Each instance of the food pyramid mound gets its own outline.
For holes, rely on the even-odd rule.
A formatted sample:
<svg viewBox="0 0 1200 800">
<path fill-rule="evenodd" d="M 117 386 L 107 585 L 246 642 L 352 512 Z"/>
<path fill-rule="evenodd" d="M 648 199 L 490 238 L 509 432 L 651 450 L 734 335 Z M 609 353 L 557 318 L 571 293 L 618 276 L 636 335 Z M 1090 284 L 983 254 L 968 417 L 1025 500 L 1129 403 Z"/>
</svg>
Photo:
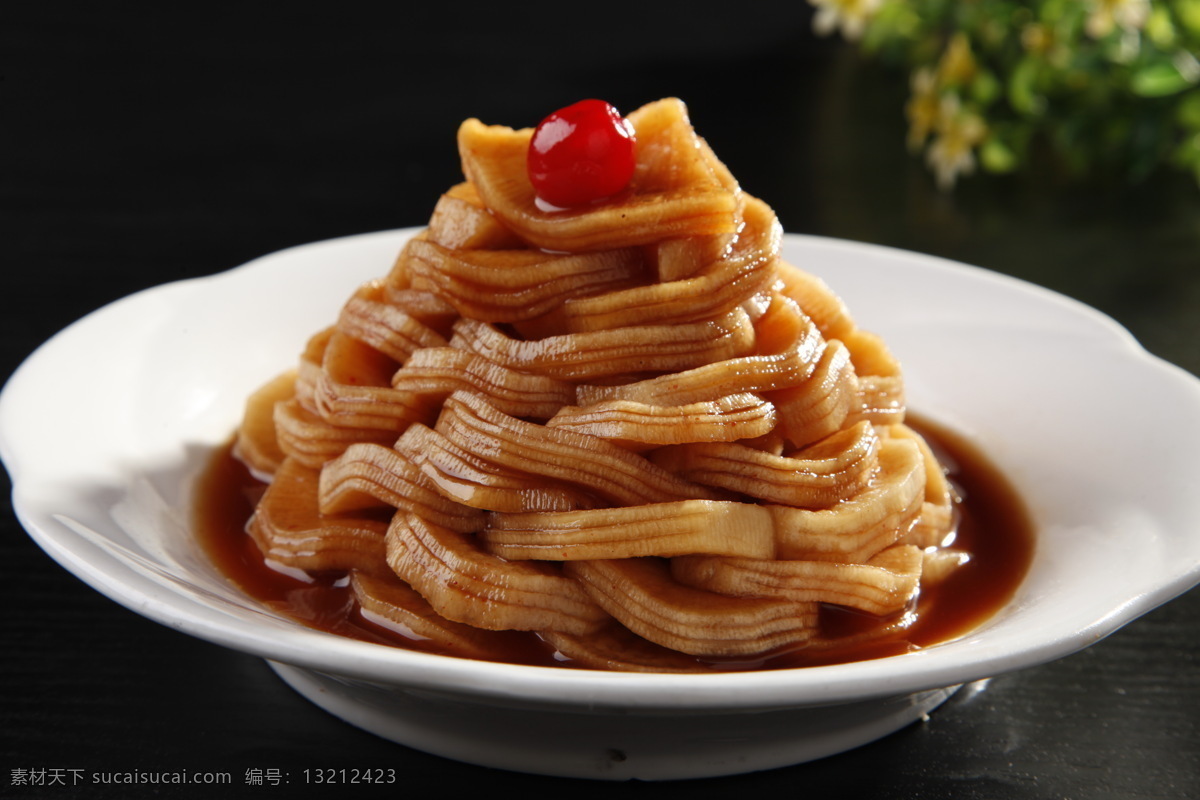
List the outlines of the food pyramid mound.
<svg viewBox="0 0 1200 800">
<path fill-rule="evenodd" d="M 347 575 L 362 616 L 440 652 L 500 660 L 532 640 L 563 665 L 625 670 L 702 671 L 769 662 L 775 654 L 839 644 L 822 625 L 824 610 L 838 606 L 880 619 L 857 636 L 881 636 L 903 624 L 923 578 L 943 571 L 956 515 L 952 490 L 928 443 L 906 424 L 901 371 L 880 338 L 857 328 L 839 299 L 821 280 L 780 259 L 781 229 L 770 207 L 745 192 L 694 130 L 680 100 L 648 103 L 626 117 L 636 136 L 635 167 L 627 187 L 604 200 L 569 209 L 549 207 L 538 199 L 525 167 L 532 132 L 465 121 L 457 137 L 466 180 L 440 197 L 427 228 L 405 245 L 389 275 L 358 288 L 332 324 L 309 340 L 298 365 L 251 396 L 237 443 L 238 456 L 270 483 L 248 527 L 268 561 L 315 574 Z"/>
</svg>

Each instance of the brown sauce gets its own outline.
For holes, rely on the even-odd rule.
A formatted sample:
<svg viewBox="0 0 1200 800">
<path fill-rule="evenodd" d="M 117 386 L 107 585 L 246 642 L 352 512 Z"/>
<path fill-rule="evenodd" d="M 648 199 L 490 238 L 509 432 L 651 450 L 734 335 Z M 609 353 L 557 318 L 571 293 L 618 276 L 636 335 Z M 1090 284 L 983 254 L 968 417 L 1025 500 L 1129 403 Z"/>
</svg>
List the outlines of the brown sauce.
<svg viewBox="0 0 1200 800">
<path fill-rule="evenodd" d="M 942 583 L 922 586 L 915 608 L 905 613 L 915 613 L 916 622 L 899 633 L 868 644 L 819 652 L 800 651 L 782 656 L 780 666 L 812 666 L 869 659 L 901 654 L 957 638 L 981 626 L 1010 600 L 1028 570 L 1034 551 L 1034 527 L 1023 502 L 1002 473 L 973 445 L 955 432 L 909 413 L 906 423 L 927 439 L 961 500 L 957 507 L 959 521 L 953 547 L 969 552 L 970 560 L 953 571 Z M 849 636 L 880 624 L 879 618 L 845 608 L 825 606 L 821 626 L 832 635 Z"/>
<path fill-rule="evenodd" d="M 914 608 L 903 613 L 916 616 L 913 624 L 864 644 L 795 650 L 755 664 L 723 665 L 727 668 L 782 668 L 851 662 L 902 654 L 954 639 L 978 627 L 1007 603 L 1025 575 L 1034 551 L 1033 525 L 1019 497 L 998 470 L 977 449 L 955 433 L 911 415 L 907 423 L 925 437 L 937 455 L 962 500 L 957 509 L 961 515 L 954 546 L 970 552 L 971 559 L 938 585 L 922 587 Z M 195 511 L 196 527 L 202 546 L 223 574 L 251 596 L 280 612 L 313 628 L 366 641 L 420 650 L 422 644 L 364 619 L 341 575 L 317 575 L 305 580 L 282 573 L 268 565 L 244 527 L 265 487 L 234 457 L 231 444 L 218 451 L 200 480 Z M 846 639 L 894 621 L 829 605 L 822 610 L 822 628 L 828 635 Z M 553 651 L 530 633 L 527 646 L 514 651 L 512 661 L 562 667 L 564 663 L 553 658 Z"/>
</svg>

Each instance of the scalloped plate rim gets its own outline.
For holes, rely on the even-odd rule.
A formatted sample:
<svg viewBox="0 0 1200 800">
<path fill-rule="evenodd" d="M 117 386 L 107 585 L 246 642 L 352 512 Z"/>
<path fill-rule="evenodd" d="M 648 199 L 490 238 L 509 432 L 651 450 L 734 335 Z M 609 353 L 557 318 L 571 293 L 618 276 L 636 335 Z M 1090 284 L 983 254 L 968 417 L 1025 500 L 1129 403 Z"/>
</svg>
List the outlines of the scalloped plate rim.
<svg viewBox="0 0 1200 800">
<path fill-rule="evenodd" d="M 471 697 L 484 702 L 675 712 L 728 711 L 819 705 L 898 695 L 967 682 L 1069 655 L 1099 640 L 1133 619 L 1193 587 L 1200 579 L 1200 558 L 1172 578 L 1113 607 L 1098 610 L 1095 621 L 1068 636 L 1042 641 L 1017 652 L 978 658 L 954 657 L 941 647 L 899 657 L 829 667 L 712 675 L 654 675 L 594 672 L 485 663 L 380 647 L 301 628 L 265 638 L 253 624 L 212 618 L 207 609 L 193 607 L 177 596 L 154 597 L 154 593 L 134 588 L 104 567 L 81 556 L 70 532 L 37 505 L 37 491 L 25 485 L 21 453 L 13 445 L 16 405 L 37 389 L 27 384 L 32 364 L 61 357 L 97 322 L 120 314 L 139 298 L 165 299 L 171 291 L 180 301 L 201 288 L 234 286 L 245 275 L 284 267 L 297 256 L 398 244 L 416 228 L 341 237 L 277 251 L 215 275 L 176 281 L 144 290 L 107 305 L 69 325 L 33 352 L 11 377 L 0 394 L 0 454 L 14 479 L 13 503 L 17 516 L 35 541 L 60 564 L 104 594 L 140 614 L 203 639 L 285 663 L 346 676 Z M 785 247 L 908 263 L 923 269 L 935 269 L 1057 305 L 1064 313 L 1077 315 L 1101 347 L 1111 347 L 1194 395 L 1200 411 L 1200 380 L 1148 352 L 1121 325 L 1091 307 L 1048 289 L 978 267 L 893 248 L 806 235 L 787 234 Z"/>
</svg>

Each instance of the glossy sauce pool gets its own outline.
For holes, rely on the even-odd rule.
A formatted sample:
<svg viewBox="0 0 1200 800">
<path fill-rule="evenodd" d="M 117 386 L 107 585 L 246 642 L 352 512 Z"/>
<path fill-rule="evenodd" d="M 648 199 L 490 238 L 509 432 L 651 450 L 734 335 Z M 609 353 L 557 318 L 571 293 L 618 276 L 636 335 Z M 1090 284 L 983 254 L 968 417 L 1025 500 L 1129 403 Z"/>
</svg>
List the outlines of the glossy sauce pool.
<svg viewBox="0 0 1200 800">
<path fill-rule="evenodd" d="M 916 617 L 912 624 L 864 644 L 786 652 L 761 662 L 721 665 L 727 669 L 765 668 L 772 669 L 848 662 L 902 654 L 962 636 L 994 615 L 1012 596 L 1028 569 L 1034 549 L 1034 531 L 1024 505 L 1009 483 L 978 450 L 957 434 L 911 415 L 907 423 L 923 435 L 937 454 L 961 500 L 957 507 L 960 518 L 954 547 L 971 553 L 970 560 L 936 586 L 923 586 L 914 606 L 903 613 Z M 268 565 L 244 527 L 265 487 L 234 457 L 231 444 L 218 451 L 199 482 L 194 524 L 205 551 L 223 573 L 243 591 L 277 611 L 316 629 L 380 644 L 420 650 L 426 646 L 363 618 L 343 575 L 316 575 L 307 580 L 280 572 Z M 893 620 L 829 606 L 822 608 L 822 629 L 829 635 L 847 638 Z M 522 643 L 512 651 L 510 661 L 560 667 L 571 665 L 555 658 L 554 650 L 531 633 L 514 637 Z"/>
</svg>

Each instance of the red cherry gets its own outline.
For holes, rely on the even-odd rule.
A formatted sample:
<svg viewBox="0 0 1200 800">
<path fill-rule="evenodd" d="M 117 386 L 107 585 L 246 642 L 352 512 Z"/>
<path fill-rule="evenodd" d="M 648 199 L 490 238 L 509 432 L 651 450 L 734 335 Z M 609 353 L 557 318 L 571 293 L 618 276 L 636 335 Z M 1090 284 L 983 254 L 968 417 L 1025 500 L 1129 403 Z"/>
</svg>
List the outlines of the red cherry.
<svg viewBox="0 0 1200 800">
<path fill-rule="evenodd" d="M 563 108 L 547 116 L 535 130 L 527 153 L 527 167 L 529 178 L 538 196 L 542 201 L 561 208 L 580 206 L 611 196 L 624 189 L 632 177 L 635 165 L 634 151 L 635 139 L 633 128 L 612 105 L 600 100 L 588 99 Z"/>
</svg>

